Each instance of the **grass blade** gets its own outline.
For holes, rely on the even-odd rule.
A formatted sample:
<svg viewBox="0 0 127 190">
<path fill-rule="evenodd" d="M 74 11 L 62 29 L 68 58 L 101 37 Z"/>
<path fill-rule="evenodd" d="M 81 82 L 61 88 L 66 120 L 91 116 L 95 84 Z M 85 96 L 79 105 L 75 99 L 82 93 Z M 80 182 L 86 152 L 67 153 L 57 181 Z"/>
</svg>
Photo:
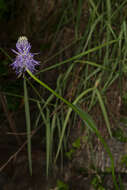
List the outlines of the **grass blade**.
<svg viewBox="0 0 127 190">
<path fill-rule="evenodd" d="M 32 162 L 31 147 L 31 131 L 30 116 L 29 105 L 28 94 L 27 89 L 26 80 L 24 77 L 24 96 L 25 110 L 26 120 L 27 134 L 27 139 L 28 143 L 27 141 L 28 154 L 28 158 L 29 168 L 30 174 L 32 177 Z"/>
<path fill-rule="evenodd" d="M 101 95 L 97 88 L 96 87 L 95 91 L 98 98 L 98 100 L 100 104 L 101 109 L 104 117 L 107 128 L 109 133 L 110 137 L 112 137 L 112 133 L 110 127 L 110 125 L 107 114 L 104 104 L 104 103 L 102 99 Z"/>
</svg>

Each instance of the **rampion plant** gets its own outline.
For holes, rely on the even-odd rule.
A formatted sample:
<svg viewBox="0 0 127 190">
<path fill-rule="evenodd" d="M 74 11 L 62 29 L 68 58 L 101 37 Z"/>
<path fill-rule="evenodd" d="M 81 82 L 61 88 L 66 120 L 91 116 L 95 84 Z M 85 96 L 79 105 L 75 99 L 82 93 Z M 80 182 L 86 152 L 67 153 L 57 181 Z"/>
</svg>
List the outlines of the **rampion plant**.
<svg viewBox="0 0 127 190">
<path fill-rule="evenodd" d="M 76 104 L 83 96 L 92 91 L 94 90 L 101 102 L 102 107 L 103 107 L 103 103 L 101 99 L 100 95 L 97 89 L 97 85 L 96 85 L 92 88 L 85 90 L 79 95 L 73 103 L 72 103 L 65 99 L 55 91 L 46 84 L 38 79 L 35 75 L 33 75 L 35 71 L 36 71 L 35 66 L 39 65 L 39 62 L 33 59 L 34 54 L 30 52 L 31 46 L 29 42 L 28 41 L 27 37 L 23 36 L 19 38 L 16 44 L 16 46 L 18 51 L 17 53 L 14 49 L 13 52 L 16 53 L 16 58 L 14 61 L 11 65 L 16 72 L 19 76 L 23 75 L 24 79 L 24 96 L 25 102 L 26 122 L 27 129 L 28 149 L 28 156 L 30 173 L 32 176 L 32 166 L 31 145 L 31 134 L 30 113 L 28 97 L 28 93 L 27 90 L 25 73 L 27 72 L 31 78 L 32 78 L 38 83 L 45 88 L 62 101 L 69 107 L 69 116 L 72 110 L 79 115 L 80 118 L 85 122 L 86 126 L 94 132 L 98 137 L 104 146 L 111 160 L 112 174 L 115 185 L 118 190 L 115 177 L 114 165 L 114 161 L 111 153 L 109 148 L 105 142 L 95 124 L 88 113 L 85 112 L 76 105 Z M 118 40 L 114 40 L 107 43 L 105 43 L 95 48 L 91 49 L 71 58 L 71 60 L 74 60 L 87 54 L 90 52 L 93 52 L 101 48 L 116 42 Z M 59 143 L 58 148 L 54 162 L 56 162 L 57 159 L 61 149 L 63 138 L 65 133 L 66 123 L 63 127 L 61 134 L 59 138 Z M 50 163 L 50 148 L 49 150 L 50 144 L 49 146 L 50 139 L 48 139 L 47 162 L 47 167 L 46 171 L 48 176 L 49 165 Z M 110 137 L 112 135 L 109 130 Z M 42 111 L 40 108 L 40 112 L 42 112 Z M 42 113 L 42 117 L 43 117 L 43 113 Z"/>
</svg>

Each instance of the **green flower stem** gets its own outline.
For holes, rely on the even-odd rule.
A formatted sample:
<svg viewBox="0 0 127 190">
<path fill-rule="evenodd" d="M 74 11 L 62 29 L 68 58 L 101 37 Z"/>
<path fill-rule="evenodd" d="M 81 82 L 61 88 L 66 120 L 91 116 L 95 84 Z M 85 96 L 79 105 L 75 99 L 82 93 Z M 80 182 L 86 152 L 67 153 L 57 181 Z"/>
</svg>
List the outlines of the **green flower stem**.
<svg viewBox="0 0 127 190">
<path fill-rule="evenodd" d="M 58 98 L 61 100 L 75 111 L 78 113 L 79 113 L 79 111 L 76 106 L 72 104 L 57 93 L 47 85 L 43 82 L 41 81 L 36 77 L 27 69 L 28 74 L 38 83 L 44 87 L 48 90 Z"/>
<path fill-rule="evenodd" d="M 103 138 L 100 133 L 93 121 L 89 115 L 90 114 L 88 114 L 79 108 L 68 101 L 61 96 L 52 89 L 47 85 L 43 82 L 41 81 L 36 77 L 27 69 L 28 70 L 26 70 L 29 75 L 38 83 L 44 87 L 48 90 L 58 98 L 66 104 L 80 116 L 80 118 L 82 118 L 88 128 L 90 128 L 97 136 L 100 140 L 107 152 L 109 156 L 111 161 L 112 175 L 113 180 L 116 188 L 116 190 L 119 190 L 119 188 L 116 181 L 115 173 L 114 164 L 114 160 L 111 152 L 108 146 Z"/>
</svg>

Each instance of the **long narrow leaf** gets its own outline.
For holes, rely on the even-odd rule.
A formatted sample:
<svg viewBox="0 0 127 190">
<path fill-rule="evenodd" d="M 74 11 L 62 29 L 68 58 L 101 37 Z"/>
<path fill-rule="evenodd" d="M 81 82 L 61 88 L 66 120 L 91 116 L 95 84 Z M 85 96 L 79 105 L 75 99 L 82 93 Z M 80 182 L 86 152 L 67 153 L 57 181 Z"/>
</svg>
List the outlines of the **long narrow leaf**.
<svg viewBox="0 0 127 190">
<path fill-rule="evenodd" d="M 27 134 L 27 142 L 28 140 L 27 144 L 28 152 L 28 157 L 29 167 L 30 175 L 32 175 L 32 162 L 31 147 L 31 131 L 30 116 L 29 105 L 28 94 L 27 89 L 26 80 L 24 77 L 24 96 L 25 110 L 26 120 Z"/>
<path fill-rule="evenodd" d="M 109 133 L 110 137 L 112 137 L 112 134 L 110 125 L 107 114 L 104 104 L 103 100 L 102 99 L 101 95 L 97 88 L 96 87 L 95 91 L 98 98 L 98 100 L 100 104 L 101 109 L 104 117 L 107 128 Z"/>
</svg>

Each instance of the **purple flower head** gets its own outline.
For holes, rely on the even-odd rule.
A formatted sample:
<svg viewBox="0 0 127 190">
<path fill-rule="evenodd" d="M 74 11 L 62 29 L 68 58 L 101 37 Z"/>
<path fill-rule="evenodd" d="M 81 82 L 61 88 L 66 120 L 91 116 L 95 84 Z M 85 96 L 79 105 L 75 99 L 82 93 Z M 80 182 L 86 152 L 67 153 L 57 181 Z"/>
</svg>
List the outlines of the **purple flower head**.
<svg viewBox="0 0 127 190">
<path fill-rule="evenodd" d="M 16 44 L 16 47 L 18 51 L 16 51 L 12 49 L 12 50 L 16 55 L 16 57 L 14 61 L 11 65 L 12 67 L 16 72 L 16 74 L 21 75 L 27 70 L 27 69 L 33 73 L 36 71 L 35 66 L 40 64 L 39 63 L 39 62 L 33 59 L 33 58 L 35 54 L 36 53 L 31 53 L 30 51 L 31 47 L 30 43 L 28 41 L 27 37 L 23 36 L 20 36 Z"/>
</svg>

